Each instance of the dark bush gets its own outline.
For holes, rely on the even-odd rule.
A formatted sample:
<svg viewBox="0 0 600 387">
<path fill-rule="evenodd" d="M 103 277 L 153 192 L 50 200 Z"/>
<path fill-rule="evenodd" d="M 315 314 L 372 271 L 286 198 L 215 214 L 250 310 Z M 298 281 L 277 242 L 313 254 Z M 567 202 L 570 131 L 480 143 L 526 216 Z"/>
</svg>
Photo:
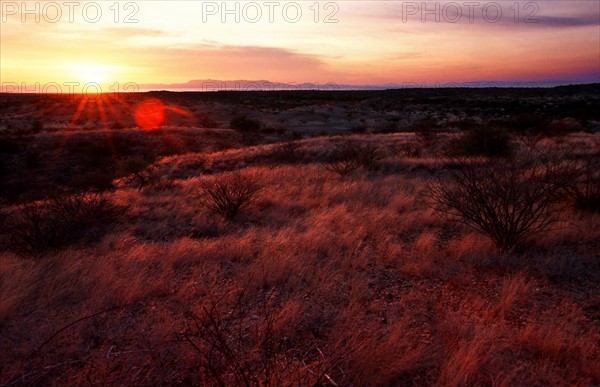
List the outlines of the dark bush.
<svg viewBox="0 0 600 387">
<path fill-rule="evenodd" d="M 44 127 L 43 123 L 39 120 L 34 120 L 31 125 L 31 129 L 33 133 L 40 133 L 44 128 Z"/>
<path fill-rule="evenodd" d="M 452 168 L 448 168 L 450 179 L 439 178 L 430 188 L 429 197 L 434 208 L 447 219 L 461 223 L 490 237 L 501 250 L 506 251 L 522 248 L 535 236 L 548 230 L 558 219 L 558 212 L 555 207 L 562 197 L 566 170 L 559 164 L 549 163 L 537 154 L 513 160 L 499 159 L 482 164 L 463 159 L 452 160 Z"/>
<path fill-rule="evenodd" d="M 217 128 L 219 127 L 219 123 L 215 120 L 212 117 L 209 113 L 207 113 L 199 115 L 198 119 L 198 123 L 200 127 L 205 128 Z"/>
<path fill-rule="evenodd" d="M 361 166 L 368 170 L 372 170 L 376 168 L 379 162 L 384 159 L 385 155 L 381 148 L 377 145 L 373 143 L 357 143 L 355 145 L 359 163 Z"/>
<path fill-rule="evenodd" d="M 392 122 L 387 122 L 384 124 L 378 127 L 377 132 L 383 134 L 396 133 L 400 131 L 400 127 L 398 121 L 390 121 Z"/>
<path fill-rule="evenodd" d="M 548 122 L 542 117 L 538 115 L 534 114 L 520 114 L 505 122 L 504 123 L 508 128 L 517 132 L 541 132 L 545 131 L 548 127 Z"/>
<path fill-rule="evenodd" d="M 101 171 L 105 171 L 115 166 L 114 152 L 106 142 L 100 142 L 96 143 L 88 142 L 79 149 L 70 148 L 76 158 L 83 171 L 94 172 Z"/>
<path fill-rule="evenodd" d="M 112 142 L 117 154 L 125 156 L 128 155 L 135 155 L 139 153 L 140 144 L 136 142 L 133 138 L 129 137 L 125 137 L 124 135 L 116 135 L 112 138 Z M 121 134 L 119 131 L 115 133 Z M 153 131 L 149 133 L 153 133 Z"/>
<path fill-rule="evenodd" d="M 18 141 L 13 137 L 2 136 L 0 139 L 0 154 L 4 153 L 5 154 L 14 154 L 18 153 L 22 151 L 24 147 L 22 142 Z"/>
<path fill-rule="evenodd" d="M 89 171 L 80 173 L 72 177 L 70 184 L 70 186 L 76 189 L 89 190 L 108 190 L 113 188 L 113 180 L 115 177 L 114 172 L 110 171 L 91 170 Z"/>
<path fill-rule="evenodd" d="M 33 256 L 39 256 L 51 250 L 55 250 L 83 239 L 87 236 L 88 231 L 109 221 L 117 215 L 116 208 L 107 197 L 99 193 L 78 193 L 76 194 L 54 194 L 41 201 L 31 203 L 21 206 L 17 211 L 7 214 L 1 231 L 7 240 L 9 248 L 17 252 Z"/>
<path fill-rule="evenodd" d="M 350 130 L 350 132 L 358 134 L 362 134 L 366 133 L 368 129 L 366 125 L 364 124 L 358 124 L 360 125 L 353 126 Z"/>
<path fill-rule="evenodd" d="M 415 141 L 409 141 L 404 143 L 398 144 L 393 146 L 393 152 L 399 156 L 404 157 L 416 158 L 420 156 L 423 149 L 422 144 Z"/>
<path fill-rule="evenodd" d="M 336 145 L 332 152 L 324 163 L 322 163 L 323 168 L 338 175 L 343 176 L 355 171 L 361 166 L 356 148 L 350 143 L 346 142 L 341 144 Z"/>
<path fill-rule="evenodd" d="M 292 131 L 288 133 L 287 132 L 286 137 L 288 137 L 290 141 L 301 140 L 303 137 L 300 133 L 295 131 Z"/>
<path fill-rule="evenodd" d="M 245 116 L 237 116 L 230 121 L 230 125 L 231 129 L 233 129 L 243 133 L 255 132 L 259 131 L 261 127 L 261 123 L 257 120 L 251 119 Z"/>
<path fill-rule="evenodd" d="M 454 123 L 453 126 L 460 130 L 465 131 L 471 130 L 480 126 L 480 124 L 471 119 L 463 119 L 459 121 Z"/>
<path fill-rule="evenodd" d="M 582 165 L 576 168 L 576 172 L 572 175 L 568 181 L 567 188 L 568 192 L 574 200 L 576 208 L 586 211 L 596 212 L 600 212 L 600 157 L 591 157 L 584 161 Z"/>
<path fill-rule="evenodd" d="M 277 164 L 291 164 L 296 163 L 302 160 L 305 154 L 298 148 L 300 148 L 298 143 L 290 141 L 276 145 L 267 156 L 267 159 L 271 162 Z"/>
<path fill-rule="evenodd" d="M 117 176 L 131 176 L 135 179 L 140 190 L 150 183 L 154 177 L 154 171 L 149 161 L 141 156 L 129 156 L 120 160 L 117 164 Z"/>
<path fill-rule="evenodd" d="M 425 147 L 431 147 L 437 144 L 439 140 L 440 136 L 440 131 L 435 129 L 428 130 L 424 130 L 415 132 L 416 137 L 419 142 Z"/>
<path fill-rule="evenodd" d="M 441 128 L 437 124 L 434 120 L 423 120 L 412 125 L 411 128 L 414 132 L 418 140 L 423 146 L 428 147 L 435 145 L 438 141 Z"/>
<path fill-rule="evenodd" d="M 481 125 L 466 132 L 459 138 L 453 141 L 450 146 L 451 153 L 456 156 L 484 156 L 497 157 L 510 156 L 514 150 L 514 146 L 511 140 L 510 134 L 504 129 L 500 127 L 489 126 Z"/>
<path fill-rule="evenodd" d="M 201 206 L 209 212 L 222 217 L 226 220 L 233 220 L 240 212 L 244 208 L 251 204 L 260 187 L 254 179 L 236 172 L 232 172 L 210 179 L 206 180 L 201 183 L 201 190 L 202 196 Z"/>
<path fill-rule="evenodd" d="M 366 169 L 371 170 L 376 167 L 378 162 L 384 158 L 384 153 L 377 145 L 370 143 L 346 142 L 336 145 L 332 152 L 327 159 L 322 165 L 326 170 L 336 173 L 342 177 L 362 167 Z"/>
<path fill-rule="evenodd" d="M 34 169 L 40 167 L 41 164 L 40 155 L 38 152 L 28 150 L 28 151 L 25 152 L 25 162 L 26 166 L 30 169 Z"/>
</svg>

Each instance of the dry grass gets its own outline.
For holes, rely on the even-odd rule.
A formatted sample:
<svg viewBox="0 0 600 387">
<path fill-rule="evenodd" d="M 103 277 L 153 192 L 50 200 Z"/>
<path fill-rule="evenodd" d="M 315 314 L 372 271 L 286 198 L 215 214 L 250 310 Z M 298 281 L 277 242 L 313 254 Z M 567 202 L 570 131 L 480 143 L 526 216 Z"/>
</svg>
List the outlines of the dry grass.
<svg viewBox="0 0 600 387">
<path fill-rule="evenodd" d="M 600 361 L 597 283 L 600 279 L 597 257 L 599 232 L 598 214 L 568 210 L 562 215 L 572 231 L 548 230 L 539 246 L 520 256 L 499 253 L 488 238 L 443 219 L 422 200 L 439 158 L 408 159 L 392 152 L 378 162 L 383 166 L 377 171 L 362 170 L 341 179 L 321 168 L 322 157 L 337 138 L 298 141 L 303 163 L 280 161 L 263 164 L 276 146 L 266 145 L 206 154 L 166 158 L 155 166 L 160 178 L 173 182 L 168 190 L 122 186 L 110 195 L 113 204 L 129 208 L 111 232 L 92 242 L 73 245 L 45 253 L 39 261 L 25 260 L 7 251 L 0 255 L 0 365 L 0 384 L 107 384 L 148 385 L 166 384 L 335 385 L 592 385 L 600 383 L 600 376 L 594 365 Z M 200 210 L 198 193 L 209 173 L 216 177 L 234 168 L 252 177 L 262 189 L 255 194 L 253 207 L 235 222 L 220 222 L 217 215 Z M 403 134 L 368 137 L 386 149 L 407 141 Z M 567 264 L 565 250 L 579 265 Z"/>
</svg>

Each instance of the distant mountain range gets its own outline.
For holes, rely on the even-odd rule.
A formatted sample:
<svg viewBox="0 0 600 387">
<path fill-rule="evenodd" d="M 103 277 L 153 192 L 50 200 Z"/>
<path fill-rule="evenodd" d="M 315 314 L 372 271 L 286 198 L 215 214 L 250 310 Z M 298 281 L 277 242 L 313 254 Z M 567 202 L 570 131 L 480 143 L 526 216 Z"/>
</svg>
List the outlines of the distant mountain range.
<svg viewBox="0 0 600 387">
<path fill-rule="evenodd" d="M 447 83 L 390 83 L 374 85 L 362 85 L 327 83 L 284 83 L 265 80 L 216 80 L 212 79 L 194 80 L 183 83 L 162 84 L 164 83 L 139 84 L 136 90 L 128 89 L 123 91 L 137 91 L 141 92 L 158 91 L 185 92 L 238 91 L 274 91 L 293 90 L 338 91 L 354 90 L 359 91 L 372 91 L 396 89 L 437 89 L 460 88 L 550 88 L 560 86 L 600 84 L 600 78 L 594 82 L 578 80 L 513 81 L 482 81 Z M 0 93 L 45 93 L 45 85 L 41 87 L 39 82 L 34 85 L 20 85 L 16 83 L 5 82 L 0 89 Z M 81 92 L 81 85 L 72 92 L 69 88 L 61 90 L 54 82 L 48 93 Z M 98 91 L 96 88 L 92 88 L 92 92 Z"/>
<path fill-rule="evenodd" d="M 378 85 L 359 85 L 328 83 L 287 83 L 273 82 L 266 80 L 224 80 L 203 79 L 199 80 L 192 80 L 185 83 L 161 84 L 140 84 L 140 91 L 156 91 L 160 90 L 177 91 L 265 91 L 288 90 L 321 90 L 325 91 L 344 90 L 378 90 L 412 88 L 453 88 L 460 87 L 475 88 L 498 87 L 551 87 L 574 84 L 582 84 L 581 81 L 558 80 L 540 81 L 482 81 L 438 83 L 425 84 L 411 82 L 403 83 L 390 83 Z"/>
</svg>

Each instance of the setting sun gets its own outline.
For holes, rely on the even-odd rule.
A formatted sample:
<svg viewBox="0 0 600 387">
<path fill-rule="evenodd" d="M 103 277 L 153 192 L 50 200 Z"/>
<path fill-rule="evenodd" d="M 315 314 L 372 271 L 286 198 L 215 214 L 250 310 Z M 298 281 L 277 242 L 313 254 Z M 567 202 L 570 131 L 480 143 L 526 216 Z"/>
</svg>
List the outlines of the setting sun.
<svg viewBox="0 0 600 387">
<path fill-rule="evenodd" d="M 94 63 L 81 63 L 73 66 L 74 68 L 74 73 L 77 77 L 77 81 L 85 85 L 86 84 L 95 83 L 99 85 L 106 83 L 110 83 L 112 74 L 110 67 L 102 64 Z"/>
</svg>

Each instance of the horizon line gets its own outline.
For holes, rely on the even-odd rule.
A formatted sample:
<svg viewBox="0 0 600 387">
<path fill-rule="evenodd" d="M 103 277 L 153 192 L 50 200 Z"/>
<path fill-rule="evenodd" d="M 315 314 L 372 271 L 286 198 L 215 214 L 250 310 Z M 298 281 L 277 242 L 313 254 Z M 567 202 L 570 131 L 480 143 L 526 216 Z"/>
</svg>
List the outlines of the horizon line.
<svg viewBox="0 0 600 387">
<path fill-rule="evenodd" d="M 581 86 L 600 85 L 600 81 L 570 81 L 566 80 L 526 81 L 478 81 L 437 83 L 430 85 L 407 82 L 403 85 L 394 83 L 374 85 L 359 85 L 326 83 L 322 84 L 307 82 L 290 84 L 263 80 L 259 81 L 239 80 L 233 81 L 211 80 L 197 80 L 202 81 L 219 82 L 226 85 L 222 88 L 194 86 L 186 87 L 176 84 L 166 85 L 163 89 L 160 84 L 133 84 L 138 87 L 134 90 L 102 91 L 100 85 L 92 82 L 84 85 L 99 85 L 100 93 L 97 88 L 92 92 L 74 92 L 71 88 L 67 91 L 58 91 L 58 83 L 51 83 L 52 89 L 44 90 L 40 88 L 40 83 L 32 85 L 21 84 L 22 90 L 16 82 L 3 82 L 0 94 L 46 94 L 53 95 L 72 94 L 76 95 L 93 94 L 99 95 L 104 94 L 127 94 L 161 92 L 172 92 L 183 93 L 187 92 L 202 93 L 233 92 L 283 92 L 306 91 L 332 92 L 349 91 L 377 91 L 400 90 L 426 90 L 449 89 L 549 89 L 568 86 Z M 238 84 L 232 87 L 226 86 L 227 82 L 246 82 L 245 86 Z M 248 83 L 254 86 L 262 82 L 266 83 L 264 88 L 248 87 Z M 8 89 L 7 85 L 12 86 L 16 85 L 17 89 Z M 317 87 L 304 87 L 308 85 Z"/>
</svg>

